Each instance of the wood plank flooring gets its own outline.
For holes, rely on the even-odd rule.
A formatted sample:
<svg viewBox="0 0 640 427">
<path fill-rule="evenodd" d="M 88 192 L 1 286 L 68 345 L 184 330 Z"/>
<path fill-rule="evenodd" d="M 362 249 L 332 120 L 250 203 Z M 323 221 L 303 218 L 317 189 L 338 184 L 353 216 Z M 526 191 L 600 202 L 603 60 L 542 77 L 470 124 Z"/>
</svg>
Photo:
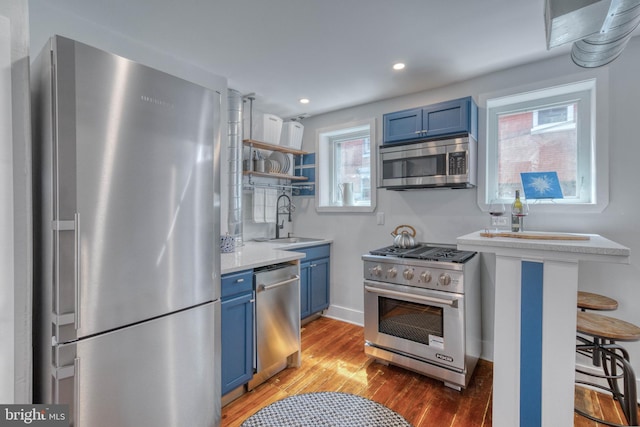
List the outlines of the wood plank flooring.
<svg viewBox="0 0 640 427">
<path fill-rule="evenodd" d="M 399 413 L 415 427 L 490 427 L 492 423 L 492 363 L 480 359 L 468 388 L 460 392 L 445 387 L 442 382 L 393 366 L 386 366 L 375 362 L 366 356 L 363 350 L 364 336 L 362 327 L 322 317 L 304 326 L 302 332 L 302 367 L 286 369 L 255 389 L 224 407 L 222 411 L 222 427 L 239 427 L 245 419 L 267 405 L 291 395 L 319 391 L 338 391 L 360 395 L 380 403 Z M 587 408 L 592 413 L 623 424 L 623 418 L 616 403 L 607 395 L 589 390 L 576 389 L 576 405 Z M 576 415 L 574 427 L 596 427 L 601 425 Z"/>
<path fill-rule="evenodd" d="M 588 389 L 584 387 L 578 386 L 575 389 L 575 407 L 580 409 L 598 418 L 622 425 L 628 425 L 621 409 L 617 402 L 608 394 L 597 392 L 592 389 Z M 574 414 L 574 427 L 595 427 L 606 426 L 605 424 L 597 423 L 584 417 Z"/>
<path fill-rule="evenodd" d="M 363 350 L 364 340 L 363 327 L 322 317 L 306 325 L 302 331 L 302 367 L 286 369 L 255 389 L 224 407 L 222 411 L 222 425 L 228 427 L 238 426 L 251 415 L 271 403 L 291 395 L 320 391 L 338 391 L 360 395 L 380 403 L 399 413 L 415 427 L 428 426 L 491 427 L 492 364 L 483 360 L 479 363 L 468 388 L 461 392 L 445 387 L 442 382 L 399 368 L 376 363 L 365 355 Z"/>
</svg>

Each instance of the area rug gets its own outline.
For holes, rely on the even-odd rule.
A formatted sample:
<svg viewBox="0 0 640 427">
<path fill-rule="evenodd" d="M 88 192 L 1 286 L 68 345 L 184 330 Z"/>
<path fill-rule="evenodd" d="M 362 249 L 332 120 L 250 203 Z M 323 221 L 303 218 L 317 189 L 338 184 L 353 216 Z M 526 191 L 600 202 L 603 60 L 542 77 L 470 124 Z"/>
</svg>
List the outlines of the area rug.
<svg viewBox="0 0 640 427">
<path fill-rule="evenodd" d="M 371 400 L 355 395 L 336 392 L 319 392 L 290 396 L 274 403 L 262 409 L 244 421 L 241 427 L 363 427 L 413 427 L 403 417 L 390 409 Z"/>
</svg>

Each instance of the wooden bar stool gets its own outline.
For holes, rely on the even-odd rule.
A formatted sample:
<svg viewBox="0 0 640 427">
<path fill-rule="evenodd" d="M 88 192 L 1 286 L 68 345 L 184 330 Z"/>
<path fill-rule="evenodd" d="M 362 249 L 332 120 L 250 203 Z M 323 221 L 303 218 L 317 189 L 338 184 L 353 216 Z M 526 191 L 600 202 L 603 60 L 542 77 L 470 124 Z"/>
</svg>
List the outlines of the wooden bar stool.
<svg viewBox="0 0 640 427">
<path fill-rule="evenodd" d="M 603 375 L 577 370 L 577 372 L 594 377 L 606 379 L 609 387 L 594 383 L 576 380 L 577 383 L 593 386 L 610 392 L 620 405 L 627 421 L 632 426 L 638 425 L 638 415 L 636 381 L 635 375 L 629 360 L 628 352 L 621 346 L 615 343 L 619 341 L 640 341 L 640 328 L 633 324 L 619 319 L 595 313 L 578 311 L 577 316 L 577 332 L 583 335 L 592 336 L 593 341 L 578 335 L 577 339 L 583 344 L 577 344 L 577 351 L 591 356 L 595 353 L 599 354 L 604 373 Z M 599 423 L 615 426 L 619 425 L 594 417 L 576 408 L 577 413 Z M 622 388 L 618 385 L 622 380 Z"/>
<path fill-rule="evenodd" d="M 614 299 L 598 294 L 582 291 L 578 291 L 578 295 L 577 306 L 583 311 L 587 310 L 608 311 L 616 310 L 618 307 L 618 302 Z"/>
<path fill-rule="evenodd" d="M 594 293 L 582 291 L 578 291 L 577 306 L 583 312 L 587 310 L 604 311 L 612 311 L 618 308 L 618 301 L 606 296 Z M 600 365 L 600 356 L 597 349 L 592 352 L 592 364 L 598 368 Z M 593 339 L 596 344 L 600 344 L 598 337 Z"/>
</svg>

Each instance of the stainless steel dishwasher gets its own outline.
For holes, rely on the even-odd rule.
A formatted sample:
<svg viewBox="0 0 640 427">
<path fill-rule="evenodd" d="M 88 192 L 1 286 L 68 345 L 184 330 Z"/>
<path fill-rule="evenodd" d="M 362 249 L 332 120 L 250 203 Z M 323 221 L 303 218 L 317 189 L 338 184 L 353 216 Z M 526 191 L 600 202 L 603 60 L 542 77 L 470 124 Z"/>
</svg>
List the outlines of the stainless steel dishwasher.
<svg viewBox="0 0 640 427">
<path fill-rule="evenodd" d="M 290 264 L 278 264 L 265 267 L 255 268 L 254 273 L 254 280 L 256 295 L 255 337 L 256 347 L 256 373 L 248 386 L 250 390 L 286 367 L 299 364 L 300 338 L 300 303 L 299 266 Z"/>
</svg>

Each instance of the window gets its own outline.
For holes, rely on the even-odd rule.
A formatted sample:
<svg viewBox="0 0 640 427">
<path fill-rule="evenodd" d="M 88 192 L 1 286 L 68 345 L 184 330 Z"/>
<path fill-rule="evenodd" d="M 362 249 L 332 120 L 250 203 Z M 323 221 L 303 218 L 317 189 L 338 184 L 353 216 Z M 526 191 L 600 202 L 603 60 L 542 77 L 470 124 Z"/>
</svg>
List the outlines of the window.
<svg viewBox="0 0 640 427">
<path fill-rule="evenodd" d="M 375 193 L 371 187 L 371 182 L 376 182 L 371 175 L 374 170 L 373 158 L 375 150 L 371 151 L 371 144 L 375 139 L 375 121 L 371 119 L 318 130 L 317 168 L 318 174 L 316 194 L 318 211 L 339 211 L 372 212 L 375 208 Z"/>
<path fill-rule="evenodd" d="M 521 189 L 520 172 L 557 172 L 564 198 L 553 200 L 536 200 L 536 204 L 573 205 L 592 205 L 596 203 L 595 121 L 595 79 L 487 100 L 487 137 L 486 186 L 484 194 L 484 205 L 490 199 L 499 198 L 507 202 L 513 201 L 515 190 Z"/>
</svg>

